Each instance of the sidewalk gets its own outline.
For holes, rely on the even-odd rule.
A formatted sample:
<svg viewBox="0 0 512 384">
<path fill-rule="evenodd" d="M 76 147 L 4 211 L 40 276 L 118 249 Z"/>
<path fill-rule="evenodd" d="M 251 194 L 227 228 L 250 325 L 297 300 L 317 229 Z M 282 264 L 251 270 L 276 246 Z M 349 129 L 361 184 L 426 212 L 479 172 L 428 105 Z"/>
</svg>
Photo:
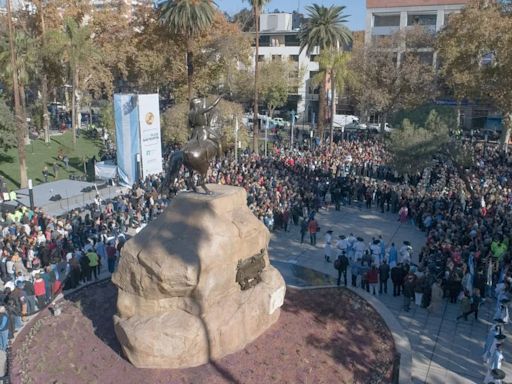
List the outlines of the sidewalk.
<svg viewBox="0 0 512 384">
<path fill-rule="evenodd" d="M 482 305 L 479 315 L 480 321 L 475 321 L 471 316 L 468 321 L 455 321 L 458 314 L 458 305 L 445 303 L 441 316 L 430 315 L 425 308 L 412 307 L 410 312 L 402 312 L 402 297 L 395 297 L 389 294 L 376 296 L 389 308 L 405 330 L 412 347 L 413 361 L 412 375 L 413 383 L 450 384 L 482 383 L 485 373 L 482 357 L 484 342 L 494 313 L 495 303 L 489 301 Z M 401 225 L 396 220 L 396 216 L 387 213 L 383 214 L 376 210 L 359 209 L 355 207 L 342 207 L 342 211 L 322 210 L 317 215 L 317 219 L 322 229 L 316 247 L 310 246 L 308 236 L 305 244 L 300 244 L 299 226 L 290 225 L 290 232 L 277 231 L 272 234 L 269 252 L 271 259 L 296 264 L 335 276 L 336 272 L 332 264 L 324 261 L 323 252 L 323 236 L 328 229 L 333 229 L 333 239 L 342 234 L 348 235 L 351 231 L 355 236 L 362 236 L 367 244 L 374 237 L 382 235 L 388 247 L 392 240 L 398 248 L 404 240 L 410 240 L 414 250 L 413 261 L 417 261 L 417 256 L 425 240 L 425 235 L 410 223 Z M 506 342 L 504 352 L 505 361 L 502 369 L 506 372 L 508 380 L 512 379 L 512 366 L 508 363 L 512 358 L 510 344 Z M 391 281 L 387 287 L 391 288 Z"/>
</svg>

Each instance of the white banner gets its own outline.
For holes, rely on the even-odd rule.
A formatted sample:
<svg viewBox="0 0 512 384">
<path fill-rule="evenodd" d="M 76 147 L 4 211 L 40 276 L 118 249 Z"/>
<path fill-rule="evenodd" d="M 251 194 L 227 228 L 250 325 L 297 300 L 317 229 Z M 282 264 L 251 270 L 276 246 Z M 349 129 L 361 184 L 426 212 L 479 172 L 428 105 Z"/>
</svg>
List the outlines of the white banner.
<svg viewBox="0 0 512 384">
<path fill-rule="evenodd" d="M 138 95 L 139 117 L 140 130 L 141 160 L 142 174 L 143 178 L 149 175 L 157 174 L 163 172 L 162 163 L 161 130 L 159 108 L 159 98 L 158 94 L 149 94 L 147 95 Z"/>
</svg>

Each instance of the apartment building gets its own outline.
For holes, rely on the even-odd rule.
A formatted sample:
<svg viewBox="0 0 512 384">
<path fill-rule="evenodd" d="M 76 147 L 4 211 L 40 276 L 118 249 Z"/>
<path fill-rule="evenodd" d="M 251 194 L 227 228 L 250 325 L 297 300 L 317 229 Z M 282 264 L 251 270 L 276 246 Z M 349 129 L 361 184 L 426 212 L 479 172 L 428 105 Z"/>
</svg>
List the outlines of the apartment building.
<svg viewBox="0 0 512 384">
<path fill-rule="evenodd" d="M 378 41 L 379 39 L 387 37 L 407 28 L 420 25 L 428 31 L 434 34 L 442 29 L 449 19 L 450 15 L 460 11 L 470 0 L 367 0 L 365 42 Z M 425 61 L 435 64 L 435 53 L 432 47 L 425 47 L 421 49 L 421 54 Z"/>
<path fill-rule="evenodd" d="M 314 49 L 309 56 L 305 50 L 300 52 L 299 30 L 302 19 L 302 15 L 297 13 L 268 13 L 260 15 L 260 34 L 259 41 L 260 45 L 258 61 L 266 61 L 279 60 L 288 61 L 293 65 L 304 70 L 303 77 L 299 83 L 299 87 L 289 94 L 288 103 L 283 109 L 288 110 L 294 109 L 300 116 L 300 120 L 306 122 L 311 120 L 314 114 L 318 115 L 318 95 L 310 85 L 310 80 L 319 69 L 318 63 L 314 61 L 315 55 L 319 54 L 318 49 Z"/>
<path fill-rule="evenodd" d="M 419 25 L 433 33 L 437 33 L 448 23 L 450 16 L 461 11 L 470 0 L 366 0 L 366 19 L 365 44 L 393 34 L 406 28 Z M 483 128 L 488 125 L 488 121 L 493 118 L 495 113 L 492 107 L 485 105 L 477 105 L 463 100 L 461 108 L 461 123 L 466 129 Z M 436 55 L 432 47 L 425 47 L 417 50 L 425 61 L 436 65 Z M 448 97 L 442 97 L 435 102 L 440 105 L 457 106 L 457 101 Z"/>
<path fill-rule="evenodd" d="M 20 0 L 10 0 L 11 10 L 12 12 L 21 11 L 31 11 L 34 9 L 34 5 L 32 1 Z M 9 0 L 0 0 L 0 14 L 2 13 L 6 13 L 7 11 L 7 1 Z"/>
</svg>

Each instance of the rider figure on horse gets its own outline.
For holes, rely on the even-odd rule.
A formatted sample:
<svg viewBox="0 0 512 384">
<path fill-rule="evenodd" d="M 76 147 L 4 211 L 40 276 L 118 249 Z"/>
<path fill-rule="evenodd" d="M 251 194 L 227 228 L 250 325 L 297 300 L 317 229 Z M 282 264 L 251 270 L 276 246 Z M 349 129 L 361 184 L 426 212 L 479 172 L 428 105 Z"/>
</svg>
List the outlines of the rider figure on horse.
<svg viewBox="0 0 512 384">
<path fill-rule="evenodd" d="M 210 111 L 214 109 L 221 99 L 219 96 L 212 104 L 206 107 L 203 107 L 203 102 L 198 98 L 193 98 L 190 103 L 190 109 L 188 117 L 190 128 L 191 126 L 191 139 L 196 140 L 201 144 L 209 140 L 215 144 L 217 148 L 217 153 L 219 156 L 222 154 L 221 139 L 217 130 L 210 125 L 211 121 L 207 115 Z"/>
</svg>

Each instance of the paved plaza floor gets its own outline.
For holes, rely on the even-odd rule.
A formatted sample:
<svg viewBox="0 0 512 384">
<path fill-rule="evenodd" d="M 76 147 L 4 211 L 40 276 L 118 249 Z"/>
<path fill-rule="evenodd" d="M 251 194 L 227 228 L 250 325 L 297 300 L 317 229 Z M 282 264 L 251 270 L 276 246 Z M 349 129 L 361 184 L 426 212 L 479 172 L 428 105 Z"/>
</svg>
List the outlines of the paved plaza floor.
<svg viewBox="0 0 512 384">
<path fill-rule="evenodd" d="M 426 309 L 413 306 L 410 312 L 402 311 L 402 297 L 394 297 L 389 294 L 377 296 L 392 312 L 403 327 L 410 341 L 413 355 L 413 364 L 412 375 L 414 383 L 442 384 L 475 383 L 482 383 L 485 375 L 485 370 L 482 359 L 483 347 L 495 307 L 495 302 L 488 301 L 482 305 L 479 316 L 481 320 L 475 321 L 471 315 L 468 321 L 461 320 L 456 321 L 459 309 L 458 305 L 445 303 L 439 316 L 430 315 Z M 355 207 L 342 207 L 342 211 L 322 210 L 316 216 L 321 228 L 316 247 L 310 246 L 308 237 L 301 245 L 299 227 L 291 225 L 289 232 L 275 231 L 272 235 L 269 252 L 272 259 L 279 262 L 291 263 L 299 273 L 303 270 L 299 267 L 306 267 L 333 276 L 337 273 L 334 269 L 332 263 L 325 262 L 323 255 L 323 236 L 328 229 L 333 229 L 333 239 L 342 234 L 347 235 L 351 232 L 356 236 L 362 236 L 367 243 L 375 236 L 382 235 L 387 245 L 393 241 L 399 247 L 405 239 L 410 241 L 415 251 L 413 261 L 417 260 L 418 253 L 425 240 L 425 234 L 409 223 L 400 225 L 395 215 L 387 213 L 382 214 L 376 210 L 359 209 Z M 508 379 L 512 378 L 512 356 L 510 347 L 505 343 L 503 368 Z"/>
</svg>

